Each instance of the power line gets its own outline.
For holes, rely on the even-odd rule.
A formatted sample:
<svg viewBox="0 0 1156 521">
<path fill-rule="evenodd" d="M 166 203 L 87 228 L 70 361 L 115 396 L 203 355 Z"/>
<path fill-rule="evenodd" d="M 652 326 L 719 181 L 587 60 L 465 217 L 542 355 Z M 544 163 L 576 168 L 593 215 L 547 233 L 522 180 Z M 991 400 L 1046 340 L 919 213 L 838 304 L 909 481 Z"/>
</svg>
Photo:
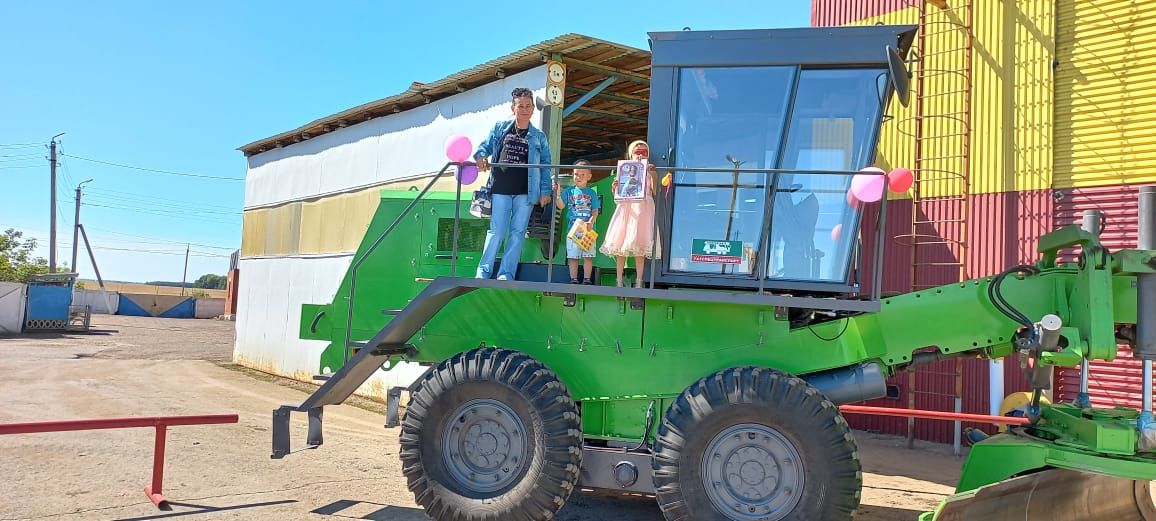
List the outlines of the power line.
<svg viewBox="0 0 1156 521">
<path fill-rule="evenodd" d="M 103 200 L 98 199 L 95 203 L 82 202 L 82 206 L 87 205 L 109 208 L 127 210 L 139 211 L 161 215 L 169 215 L 185 217 L 190 217 L 190 214 L 201 214 L 209 218 L 215 218 L 219 220 L 224 220 L 231 215 L 240 215 L 240 213 L 232 214 L 222 212 L 200 211 L 194 211 L 190 209 L 175 208 L 171 210 L 130 205 L 122 202 Z M 216 215 L 221 215 L 227 217 L 212 217 Z"/>
<path fill-rule="evenodd" d="M 186 250 L 163 250 L 143 248 L 115 247 L 111 246 L 93 245 L 92 248 L 98 250 L 120 251 L 147 254 L 180 255 L 185 256 Z M 188 253 L 192 256 L 210 258 L 230 258 L 232 255 L 200 251 L 191 249 Z M 29 236 L 24 237 L 36 240 L 39 246 L 48 241 L 42 238 Z M 57 247 L 66 249 L 72 246 L 57 240 Z"/>
<path fill-rule="evenodd" d="M 99 193 L 90 194 L 86 199 L 93 198 L 102 203 L 128 206 L 145 209 L 156 209 L 159 211 L 169 211 L 183 213 L 211 214 L 235 216 L 243 213 L 240 211 L 225 211 L 204 209 L 200 207 L 186 204 L 170 204 L 149 205 L 147 201 L 137 200 Z"/>
<path fill-rule="evenodd" d="M 229 247 L 195 243 L 187 241 L 181 241 L 169 240 L 156 237 L 147 236 L 123 233 L 124 232 L 116 232 L 108 230 L 95 228 L 87 228 L 90 229 L 114 235 L 145 239 L 149 239 L 157 241 L 162 241 L 161 244 L 165 243 L 178 244 L 189 244 L 196 246 L 234 251 L 239 247 Z"/>
<path fill-rule="evenodd" d="M 105 198 L 127 201 L 137 203 L 156 203 L 160 202 L 169 203 L 162 206 L 182 206 L 197 209 L 215 209 L 227 211 L 231 214 L 239 214 L 243 213 L 237 207 L 231 206 L 218 205 L 196 201 L 164 198 L 149 195 L 137 194 L 112 190 L 93 188 L 87 188 L 86 193 Z"/>
<path fill-rule="evenodd" d="M 117 167 L 151 172 L 172 175 L 188 177 L 221 180 L 240 181 L 244 181 L 244 178 L 225 177 L 186 173 L 140 167 L 98 160 L 72 155 L 66 155 L 69 157 L 80 160 Z"/>
<path fill-rule="evenodd" d="M 58 163 L 62 171 L 62 174 L 70 187 L 76 184 L 70 176 L 68 172 L 68 168 L 62 158 L 58 158 Z M 63 143 L 58 141 L 57 145 L 60 155 L 63 156 Z"/>
<path fill-rule="evenodd" d="M 179 211 L 170 212 L 159 210 L 104 204 L 82 202 L 82 206 L 88 206 L 122 210 L 137 213 L 137 212 L 176 218 L 180 218 L 183 221 L 188 221 L 190 217 L 187 212 L 177 212 Z M 197 219 L 204 222 L 212 222 L 233 225 L 238 224 L 237 221 L 231 221 L 220 218 L 209 216 L 198 216 Z"/>
</svg>

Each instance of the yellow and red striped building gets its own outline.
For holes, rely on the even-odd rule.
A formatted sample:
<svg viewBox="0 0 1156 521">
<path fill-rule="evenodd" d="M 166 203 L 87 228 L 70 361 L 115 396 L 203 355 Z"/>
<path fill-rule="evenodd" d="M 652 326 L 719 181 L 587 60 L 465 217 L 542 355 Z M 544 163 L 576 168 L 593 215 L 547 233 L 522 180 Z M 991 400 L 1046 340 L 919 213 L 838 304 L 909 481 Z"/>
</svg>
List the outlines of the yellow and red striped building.
<svg viewBox="0 0 1156 521">
<path fill-rule="evenodd" d="M 923 180 L 918 189 L 889 201 L 884 291 L 898 291 L 989 275 L 1016 264 L 1035 261 L 1035 239 L 1056 227 L 1080 222 L 1084 210 L 1102 210 L 1108 218 L 1102 240 L 1111 250 L 1136 246 L 1136 197 L 1138 185 L 1156 183 L 1156 8 L 1133 0 L 1025 0 L 1010 2 L 975 0 L 812 0 L 812 26 L 920 24 L 921 35 L 913 57 L 911 99 L 907 107 L 892 103 L 891 118 L 884 126 L 877 163 L 882 167 L 910 166 Z M 964 412 L 990 412 L 989 364 L 979 361 L 936 363 L 914 374 L 894 377 L 900 399 L 878 400 L 879 404 L 951 411 L 958 403 Z M 1141 369 L 1124 347 L 1116 361 L 1091 365 L 1090 389 L 1094 405 L 1139 405 Z M 950 423 L 915 421 L 912 437 L 950 443 L 954 429 Z M 1078 387 L 1079 370 L 1062 370 L 1056 376 L 1054 400 L 1072 400 Z M 899 434 L 909 432 L 906 419 L 856 418 L 857 427 Z M 1015 363 L 1004 366 L 1004 394 L 1026 388 Z"/>
</svg>

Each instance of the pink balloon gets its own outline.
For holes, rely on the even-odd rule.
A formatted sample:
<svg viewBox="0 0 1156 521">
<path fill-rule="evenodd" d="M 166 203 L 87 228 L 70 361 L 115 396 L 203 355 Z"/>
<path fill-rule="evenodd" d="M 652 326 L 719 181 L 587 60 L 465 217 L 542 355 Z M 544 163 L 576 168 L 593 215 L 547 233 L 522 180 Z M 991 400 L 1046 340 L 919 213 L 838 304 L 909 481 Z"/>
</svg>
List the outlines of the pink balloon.
<svg viewBox="0 0 1156 521">
<path fill-rule="evenodd" d="M 840 239 L 842 228 L 842 224 L 836 224 L 833 228 L 831 232 L 831 240 L 837 243 Z"/>
<path fill-rule="evenodd" d="M 476 181 L 478 174 L 478 169 L 476 165 L 462 165 L 458 171 L 458 179 L 461 184 L 468 185 Z"/>
<path fill-rule="evenodd" d="M 906 168 L 896 168 L 887 174 L 888 180 L 888 187 L 893 192 L 905 192 L 913 185 L 913 175 L 912 171 Z"/>
<path fill-rule="evenodd" d="M 849 206 L 853 209 L 858 210 L 862 204 L 860 202 L 850 190 L 846 194 L 846 200 Z"/>
<path fill-rule="evenodd" d="M 460 134 L 454 134 L 447 139 L 445 143 L 445 152 L 450 161 L 455 162 L 463 162 L 468 160 L 472 149 L 472 144 L 467 136 Z"/>
<path fill-rule="evenodd" d="M 868 203 L 880 200 L 883 196 L 887 183 L 887 179 L 885 175 L 875 175 L 878 174 L 885 174 L 882 170 L 875 167 L 869 167 L 862 170 L 852 178 L 850 191 L 858 200 Z"/>
</svg>

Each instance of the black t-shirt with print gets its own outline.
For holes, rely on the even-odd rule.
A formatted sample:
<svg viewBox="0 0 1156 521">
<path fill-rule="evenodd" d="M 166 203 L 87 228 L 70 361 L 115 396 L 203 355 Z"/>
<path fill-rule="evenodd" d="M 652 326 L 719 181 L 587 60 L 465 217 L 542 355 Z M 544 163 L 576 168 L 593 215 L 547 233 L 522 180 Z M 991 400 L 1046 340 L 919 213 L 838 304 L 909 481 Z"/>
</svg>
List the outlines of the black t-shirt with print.
<svg viewBox="0 0 1156 521">
<path fill-rule="evenodd" d="M 527 169 L 523 167 L 511 167 L 507 168 L 495 168 L 493 173 L 494 179 L 492 190 L 492 194 L 511 195 L 523 195 L 528 193 L 528 186 Z M 510 129 L 503 137 L 498 162 L 505 163 L 517 163 L 526 164 L 528 160 L 529 145 L 526 137 L 529 129 L 517 129 L 515 125 L 511 125 Z"/>
</svg>

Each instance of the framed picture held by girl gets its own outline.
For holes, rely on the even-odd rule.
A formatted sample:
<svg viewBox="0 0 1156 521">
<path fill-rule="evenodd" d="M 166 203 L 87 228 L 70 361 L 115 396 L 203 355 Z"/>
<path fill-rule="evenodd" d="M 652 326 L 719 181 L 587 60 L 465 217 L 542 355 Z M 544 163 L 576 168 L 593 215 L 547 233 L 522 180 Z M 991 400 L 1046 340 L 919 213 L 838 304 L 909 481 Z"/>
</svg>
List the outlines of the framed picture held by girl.
<svg viewBox="0 0 1156 521">
<path fill-rule="evenodd" d="M 648 168 L 648 164 L 646 160 L 627 159 L 618 161 L 616 172 L 617 185 L 614 191 L 614 199 L 620 201 L 634 201 L 644 199 L 646 194 L 646 184 Z"/>
</svg>

